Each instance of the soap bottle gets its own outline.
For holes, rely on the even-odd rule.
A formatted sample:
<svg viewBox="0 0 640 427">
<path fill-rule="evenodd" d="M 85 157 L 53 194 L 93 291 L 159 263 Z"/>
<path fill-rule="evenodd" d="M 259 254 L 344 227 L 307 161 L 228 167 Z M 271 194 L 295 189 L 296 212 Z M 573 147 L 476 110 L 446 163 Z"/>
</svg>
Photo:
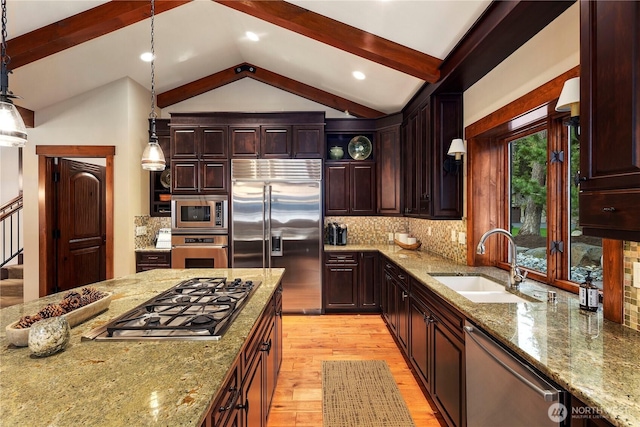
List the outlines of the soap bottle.
<svg viewBox="0 0 640 427">
<path fill-rule="evenodd" d="M 579 295 L 579 299 L 580 309 L 594 312 L 598 310 L 599 304 L 599 293 L 598 289 L 592 282 L 591 271 L 588 271 L 584 282 L 580 284 Z"/>
</svg>

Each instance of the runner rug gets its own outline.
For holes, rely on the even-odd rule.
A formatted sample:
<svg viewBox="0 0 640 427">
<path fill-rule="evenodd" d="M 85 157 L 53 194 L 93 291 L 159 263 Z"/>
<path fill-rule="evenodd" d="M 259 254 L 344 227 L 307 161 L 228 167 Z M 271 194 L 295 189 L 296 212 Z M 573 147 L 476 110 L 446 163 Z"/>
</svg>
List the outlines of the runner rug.
<svg viewBox="0 0 640 427">
<path fill-rule="evenodd" d="M 323 361 L 322 370 L 323 416 L 323 427 L 416 427 L 388 366 L 384 360 L 368 360 L 366 361 Z"/>
</svg>

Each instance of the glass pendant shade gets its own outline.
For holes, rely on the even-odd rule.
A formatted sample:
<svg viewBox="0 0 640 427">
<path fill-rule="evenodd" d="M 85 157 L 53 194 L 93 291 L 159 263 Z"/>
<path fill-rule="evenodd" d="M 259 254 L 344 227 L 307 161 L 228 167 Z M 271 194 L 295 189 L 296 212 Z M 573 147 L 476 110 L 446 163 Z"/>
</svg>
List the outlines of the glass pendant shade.
<svg viewBox="0 0 640 427">
<path fill-rule="evenodd" d="M 166 165 L 166 161 L 163 152 L 161 148 L 157 142 L 150 141 L 143 152 L 142 159 L 141 163 L 144 170 L 156 171 L 160 171 L 164 170 Z"/>
<path fill-rule="evenodd" d="M 26 128 L 21 116 L 14 104 L 9 101 L 4 100 L 0 102 L 0 146 L 19 147 L 23 147 L 27 141 L 27 137 Z"/>
</svg>

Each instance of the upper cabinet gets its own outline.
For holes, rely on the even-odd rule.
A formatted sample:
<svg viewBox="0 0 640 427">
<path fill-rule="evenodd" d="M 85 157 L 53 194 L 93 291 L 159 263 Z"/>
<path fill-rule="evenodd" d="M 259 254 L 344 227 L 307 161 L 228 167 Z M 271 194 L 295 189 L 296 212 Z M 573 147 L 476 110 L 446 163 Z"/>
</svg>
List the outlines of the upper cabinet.
<svg viewBox="0 0 640 427">
<path fill-rule="evenodd" d="M 580 170 L 580 208 L 579 219 L 584 234 L 608 238 L 640 241 L 640 216 L 636 213 L 640 202 L 640 3 L 620 1 L 581 1 L 581 22 L 580 43 L 581 47 L 580 142 L 581 157 Z"/>
<path fill-rule="evenodd" d="M 170 146 L 170 140 L 169 119 L 156 119 L 156 134 L 158 138 L 158 142 L 163 152 L 166 162 L 166 169 L 163 171 L 150 171 L 150 216 L 155 217 L 168 217 L 171 215 L 170 196 L 170 161 L 171 157 Z"/>
<path fill-rule="evenodd" d="M 402 136 L 404 150 L 403 159 L 404 215 L 435 219 L 456 219 L 462 217 L 463 201 L 462 195 L 463 179 L 463 171 L 445 167 L 445 161 L 448 157 L 447 152 L 452 139 L 462 137 L 462 123 L 463 107 L 461 94 L 438 94 L 427 96 L 418 106 L 408 111 L 400 132 Z"/>
</svg>

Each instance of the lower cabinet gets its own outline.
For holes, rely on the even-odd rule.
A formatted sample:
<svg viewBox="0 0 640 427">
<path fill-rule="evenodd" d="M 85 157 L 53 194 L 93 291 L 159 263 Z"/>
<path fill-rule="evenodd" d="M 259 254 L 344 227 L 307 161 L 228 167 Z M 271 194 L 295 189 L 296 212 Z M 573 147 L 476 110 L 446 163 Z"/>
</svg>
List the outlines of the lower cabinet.
<svg viewBox="0 0 640 427">
<path fill-rule="evenodd" d="M 377 312 L 380 308 L 380 289 L 378 277 L 378 252 L 327 252 L 324 257 L 325 261 L 323 279 L 324 284 L 323 301 L 324 310 L 328 313 L 337 312 L 350 312 L 354 313 L 365 312 Z"/>
<path fill-rule="evenodd" d="M 165 268 L 171 268 L 171 251 L 140 251 L 136 253 L 136 273 L 154 269 Z"/>
<path fill-rule="evenodd" d="M 274 295 L 240 355 L 229 372 L 225 385 L 220 390 L 201 427 L 262 427 L 266 426 L 270 408 L 277 382 L 278 375 L 282 361 L 282 288 L 280 287 Z"/>
<path fill-rule="evenodd" d="M 463 326 L 464 317 L 448 304 L 442 300 L 392 262 L 384 259 L 381 306 L 384 318 L 399 347 L 404 353 L 420 381 L 433 400 L 447 425 L 457 427 L 466 425 L 465 394 L 465 370 Z"/>
</svg>

